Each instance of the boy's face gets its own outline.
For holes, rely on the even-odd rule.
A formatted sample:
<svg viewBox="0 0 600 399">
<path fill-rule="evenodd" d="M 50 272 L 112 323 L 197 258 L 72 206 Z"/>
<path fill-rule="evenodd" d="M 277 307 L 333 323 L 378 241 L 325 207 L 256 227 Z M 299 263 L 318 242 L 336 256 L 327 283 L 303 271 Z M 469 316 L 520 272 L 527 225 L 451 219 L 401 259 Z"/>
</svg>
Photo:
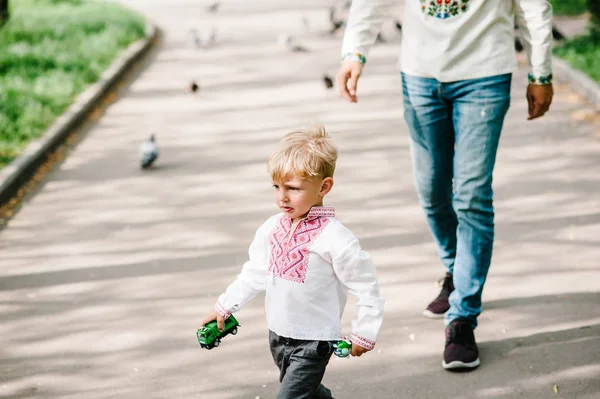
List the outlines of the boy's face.
<svg viewBox="0 0 600 399">
<path fill-rule="evenodd" d="M 286 181 L 273 181 L 276 205 L 281 209 L 284 214 L 295 222 L 305 217 L 313 206 L 322 206 L 323 202 L 323 198 L 331 189 L 333 185 L 333 179 L 329 177 L 324 179 L 319 178 L 305 179 L 298 175 L 294 175 L 283 179 Z"/>
</svg>

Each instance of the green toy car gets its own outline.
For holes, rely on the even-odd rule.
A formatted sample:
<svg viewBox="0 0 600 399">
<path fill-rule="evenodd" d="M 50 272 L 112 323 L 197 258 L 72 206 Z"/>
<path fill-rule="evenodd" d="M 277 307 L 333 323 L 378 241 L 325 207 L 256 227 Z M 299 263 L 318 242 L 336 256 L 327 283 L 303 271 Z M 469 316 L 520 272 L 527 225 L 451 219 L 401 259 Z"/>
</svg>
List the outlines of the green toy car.
<svg viewBox="0 0 600 399">
<path fill-rule="evenodd" d="M 197 338 L 201 347 L 209 350 L 220 345 L 221 339 L 229 334 L 236 335 L 240 326 L 240 325 L 233 315 L 230 315 L 230 317 L 224 321 L 224 328 L 222 332 L 218 330 L 216 321 L 209 322 L 204 326 L 197 330 Z"/>
<path fill-rule="evenodd" d="M 351 341 L 345 337 L 344 338 L 333 345 L 335 355 L 341 358 L 345 358 L 349 356 L 351 351 Z"/>
</svg>

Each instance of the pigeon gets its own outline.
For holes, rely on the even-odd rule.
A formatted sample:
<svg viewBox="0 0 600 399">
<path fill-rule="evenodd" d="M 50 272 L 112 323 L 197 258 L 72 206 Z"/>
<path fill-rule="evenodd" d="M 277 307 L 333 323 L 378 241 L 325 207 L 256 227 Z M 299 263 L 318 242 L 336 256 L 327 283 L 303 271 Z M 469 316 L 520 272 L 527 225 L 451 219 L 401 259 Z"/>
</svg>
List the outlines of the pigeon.
<svg viewBox="0 0 600 399">
<path fill-rule="evenodd" d="M 553 26 L 552 27 L 552 35 L 554 40 L 560 41 L 564 39 L 564 35 Z"/>
<path fill-rule="evenodd" d="M 326 88 L 329 89 L 333 88 L 333 81 L 329 76 L 325 75 L 323 77 L 323 81 Z"/>
<path fill-rule="evenodd" d="M 329 9 L 329 21 L 333 24 L 336 18 L 335 17 L 336 11 L 335 6 L 331 6 Z"/>
<path fill-rule="evenodd" d="M 196 48 L 200 48 L 202 45 L 200 37 L 199 37 L 197 29 L 192 28 L 189 32 L 190 36 L 190 39 L 192 43 Z"/>
<path fill-rule="evenodd" d="M 519 53 L 523 51 L 524 47 L 519 37 L 515 36 L 514 40 L 515 50 Z"/>
<path fill-rule="evenodd" d="M 336 13 L 337 15 L 337 11 L 335 5 L 334 5 L 329 8 L 329 21 L 331 24 L 331 28 L 329 32 L 332 36 L 334 34 L 341 28 L 345 25 L 345 21 L 342 19 L 338 19 Z"/>
<path fill-rule="evenodd" d="M 292 52 L 306 52 L 310 51 L 306 48 L 302 46 L 295 43 L 294 44 L 294 39 L 290 36 L 286 34 L 280 34 L 277 41 L 279 45 Z"/>
<path fill-rule="evenodd" d="M 297 44 L 291 44 L 288 46 L 288 50 L 292 52 L 309 52 L 309 50 L 307 48 Z"/>
<path fill-rule="evenodd" d="M 216 13 L 219 9 L 220 4 L 217 0 L 210 5 L 206 7 L 206 11 L 210 13 Z"/>
<path fill-rule="evenodd" d="M 192 81 L 189 86 L 189 92 L 190 90 L 193 94 L 194 93 L 198 91 L 200 87 L 199 86 L 196 82 Z"/>
<path fill-rule="evenodd" d="M 303 27 L 304 27 L 305 32 L 310 32 L 310 24 L 309 20 L 306 15 L 303 14 L 301 19 Z"/>
<path fill-rule="evenodd" d="M 149 139 L 142 144 L 140 150 L 140 161 L 142 169 L 147 169 L 152 166 L 152 165 L 157 159 L 159 154 L 159 150 L 156 144 L 155 140 L 155 136 L 156 135 L 152 134 Z"/>
<path fill-rule="evenodd" d="M 211 31 L 210 35 L 206 44 L 210 46 L 215 44 L 216 43 L 217 29 L 216 27 L 213 27 Z"/>
</svg>

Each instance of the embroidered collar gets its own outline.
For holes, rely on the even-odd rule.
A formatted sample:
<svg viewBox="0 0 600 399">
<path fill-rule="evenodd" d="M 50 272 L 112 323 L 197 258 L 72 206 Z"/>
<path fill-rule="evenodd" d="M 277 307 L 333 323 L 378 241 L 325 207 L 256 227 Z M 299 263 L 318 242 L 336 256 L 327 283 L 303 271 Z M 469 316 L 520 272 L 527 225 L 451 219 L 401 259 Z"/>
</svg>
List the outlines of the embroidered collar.
<svg viewBox="0 0 600 399">
<path fill-rule="evenodd" d="M 321 217 L 335 217 L 335 211 L 333 207 L 313 206 L 309 212 L 306 217 L 307 220 L 312 220 Z"/>
<path fill-rule="evenodd" d="M 313 206 L 308 213 L 304 218 L 300 220 L 300 222 L 307 221 L 311 221 L 321 217 L 335 217 L 335 211 L 333 207 Z M 289 228 L 292 224 L 291 218 L 283 216 L 281 220 L 285 221 Z"/>
<path fill-rule="evenodd" d="M 270 248 L 269 267 L 269 274 L 274 277 L 304 284 L 310 256 L 310 249 L 313 243 L 329 223 L 331 217 L 335 216 L 334 209 L 329 207 L 312 207 L 306 217 L 299 221 L 294 229 L 291 228 L 292 224 L 291 218 L 282 216 L 270 234 L 269 243 Z"/>
</svg>

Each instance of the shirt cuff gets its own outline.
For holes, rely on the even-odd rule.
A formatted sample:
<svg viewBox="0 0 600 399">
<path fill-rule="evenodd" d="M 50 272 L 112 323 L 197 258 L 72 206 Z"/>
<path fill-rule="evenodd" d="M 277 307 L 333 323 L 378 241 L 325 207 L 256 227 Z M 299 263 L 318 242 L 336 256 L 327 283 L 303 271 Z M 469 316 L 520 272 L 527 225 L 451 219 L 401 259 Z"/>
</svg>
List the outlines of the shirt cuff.
<svg viewBox="0 0 600 399">
<path fill-rule="evenodd" d="M 551 73 L 547 75 L 535 75 L 529 72 L 528 76 L 528 80 L 530 84 L 538 85 L 542 85 L 551 84 L 552 82 L 553 76 Z"/>
<path fill-rule="evenodd" d="M 226 319 L 231 315 L 231 312 L 226 309 L 220 302 L 216 302 L 214 306 L 214 308 L 217 312 L 220 315 Z"/>
<path fill-rule="evenodd" d="M 359 336 L 355 334 L 350 335 L 350 341 L 353 343 L 357 344 L 362 347 L 368 350 L 372 350 L 375 346 L 375 342 Z"/>
<path fill-rule="evenodd" d="M 359 53 L 355 53 L 347 52 L 342 55 L 342 61 L 344 61 L 348 60 L 361 62 L 364 65 L 366 62 L 366 57 L 363 55 Z"/>
</svg>

